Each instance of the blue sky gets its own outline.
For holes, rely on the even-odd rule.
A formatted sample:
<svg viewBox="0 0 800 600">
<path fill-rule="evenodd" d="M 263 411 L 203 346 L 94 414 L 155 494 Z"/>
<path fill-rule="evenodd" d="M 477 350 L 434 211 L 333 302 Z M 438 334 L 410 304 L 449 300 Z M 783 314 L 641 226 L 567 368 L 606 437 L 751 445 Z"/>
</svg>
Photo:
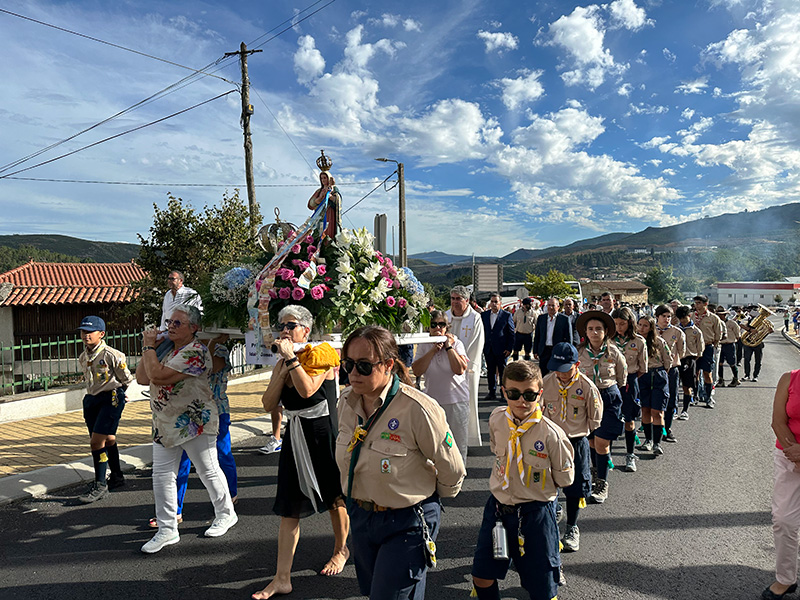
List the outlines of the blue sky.
<svg viewBox="0 0 800 600">
<path fill-rule="evenodd" d="M 393 170 L 373 158 L 386 156 L 405 163 L 409 254 L 430 250 L 500 256 L 519 248 L 538 248 L 616 231 L 632 231 L 711 215 L 800 201 L 800 4 L 794 0 L 613 1 L 609 3 L 413 0 L 393 4 L 338 0 L 268 43 L 249 59 L 256 184 L 258 202 L 268 218 L 277 206 L 284 220 L 302 223 L 316 177 L 313 165 L 321 147 L 331 156 L 346 210 Z M 100 240 L 133 242 L 151 226 L 153 202 L 163 207 L 169 191 L 200 207 L 217 202 L 224 187 L 181 187 L 177 184 L 244 184 L 239 95 L 235 93 L 166 121 L 13 177 L 157 183 L 153 186 L 103 185 L 0 179 L 0 233 L 58 233 Z M 183 79 L 190 71 L 0 13 L 2 167 L 84 129 Z M 261 37 L 285 19 L 301 19 L 313 1 L 253 3 L 154 2 L 8 2 L 1 8 L 198 69 Z M 234 58 L 212 69 L 219 78 L 205 77 L 18 166 L 0 171 L 1 176 L 160 118 L 231 90 L 241 77 Z M 387 212 L 390 224 L 397 222 L 397 189 L 377 191 L 344 215 L 344 226 L 371 227 L 375 213 Z"/>
</svg>

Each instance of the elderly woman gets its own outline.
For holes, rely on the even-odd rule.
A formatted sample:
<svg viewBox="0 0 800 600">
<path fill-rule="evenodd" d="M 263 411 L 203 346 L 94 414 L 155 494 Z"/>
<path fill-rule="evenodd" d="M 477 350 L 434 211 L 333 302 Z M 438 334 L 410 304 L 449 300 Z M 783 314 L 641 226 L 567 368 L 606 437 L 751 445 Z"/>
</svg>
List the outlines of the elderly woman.
<svg viewBox="0 0 800 600">
<path fill-rule="evenodd" d="M 430 348 L 413 363 L 412 369 L 416 377 L 426 375 L 424 392 L 438 402 L 444 410 L 456 444 L 466 465 L 468 442 L 468 428 L 470 411 L 469 400 L 469 385 L 466 375 L 469 360 L 463 343 L 448 331 L 449 327 L 444 311 L 436 310 L 431 313 L 430 336 L 446 336 L 448 341 L 429 344 Z"/>
<path fill-rule="evenodd" d="M 344 368 L 350 375 L 350 387 L 345 390 L 339 403 L 339 434 L 336 444 L 336 458 L 348 499 L 348 511 L 352 522 L 354 560 L 361 594 L 373 598 L 423 598 L 428 565 L 435 564 L 435 540 L 438 532 L 441 509 L 439 497 L 454 497 L 460 490 L 466 472 L 461 456 L 454 444 L 443 409 L 432 399 L 411 385 L 406 368 L 399 360 L 397 346 L 391 333 L 382 327 L 366 326 L 355 330 L 347 339 L 342 350 Z"/>
<path fill-rule="evenodd" d="M 168 334 L 175 348 L 159 362 L 154 347 L 158 330 L 154 328 L 143 331 L 143 356 L 136 374 L 138 384 L 150 386 L 150 402 L 153 415 L 153 483 L 158 533 L 140 549 L 146 553 L 156 553 L 165 546 L 179 542 L 177 515 L 177 500 L 176 479 L 183 451 L 187 454 L 208 492 L 215 511 L 215 520 L 205 532 L 206 537 L 218 537 L 224 534 L 238 521 L 223 473 L 219 464 L 215 445 L 219 422 L 218 410 L 209 385 L 209 375 L 212 369 L 212 358 L 207 348 L 194 338 L 200 326 L 200 312 L 195 306 L 177 305 L 167 322 Z"/>
<path fill-rule="evenodd" d="M 281 357 L 273 370 L 269 385 L 262 399 L 266 411 L 270 412 L 281 401 L 288 419 L 279 461 L 277 491 L 273 511 L 281 518 L 278 539 L 278 558 L 275 578 L 262 590 L 251 596 L 256 600 L 292 592 L 291 569 L 300 531 L 300 518 L 325 510 L 329 511 L 335 538 L 333 554 L 321 571 L 322 575 L 337 575 L 342 571 L 349 556 L 349 551 L 346 545 L 349 524 L 334 454 L 334 435 L 329 409 L 329 399 L 335 398 L 337 390 L 333 367 L 312 376 L 304 369 L 295 353 L 295 344 L 306 343 L 313 324 L 312 315 L 305 307 L 289 304 L 278 313 L 279 338 L 275 344 Z"/>
</svg>

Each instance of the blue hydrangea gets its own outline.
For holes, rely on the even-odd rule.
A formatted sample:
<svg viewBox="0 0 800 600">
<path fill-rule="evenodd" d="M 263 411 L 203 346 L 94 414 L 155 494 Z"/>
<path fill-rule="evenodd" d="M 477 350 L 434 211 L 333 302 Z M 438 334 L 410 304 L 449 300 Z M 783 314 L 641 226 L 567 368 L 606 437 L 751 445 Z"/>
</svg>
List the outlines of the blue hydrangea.
<svg viewBox="0 0 800 600">
<path fill-rule="evenodd" d="M 224 285 L 230 290 L 238 288 L 246 284 L 248 279 L 252 277 L 252 273 L 249 269 L 242 267 L 234 267 L 225 274 L 223 278 Z"/>
<path fill-rule="evenodd" d="M 413 293 L 422 294 L 424 293 L 424 287 L 420 281 L 416 277 L 411 269 L 407 267 L 401 267 L 401 269 L 408 277 L 408 278 L 404 285 L 405 288 Z"/>
</svg>

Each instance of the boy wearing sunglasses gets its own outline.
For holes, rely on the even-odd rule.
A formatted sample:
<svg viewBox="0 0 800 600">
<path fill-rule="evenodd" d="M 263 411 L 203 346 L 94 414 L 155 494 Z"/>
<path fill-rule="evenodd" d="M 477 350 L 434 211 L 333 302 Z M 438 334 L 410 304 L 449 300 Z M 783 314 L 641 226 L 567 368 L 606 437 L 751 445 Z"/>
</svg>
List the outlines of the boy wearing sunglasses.
<svg viewBox="0 0 800 600">
<path fill-rule="evenodd" d="M 559 539 L 555 505 L 558 489 L 572 485 L 574 476 L 573 448 L 563 430 L 542 414 L 540 402 L 542 381 L 538 365 L 528 361 L 518 361 L 507 366 L 504 372 L 501 390 L 508 406 L 495 408 L 489 419 L 490 445 L 496 457 L 489 481 L 491 493 L 485 508 L 472 566 L 473 583 L 479 600 L 499 600 L 500 596 L 497 580 L 504 579 L 512 560 L 519 575 L 522 587 L 527 590 L 532 600 L 550 600 L 556 596 L 560 575 Z"/>
<path fill-rule="evenodd" d="M 542 402 L 545 415 L 561 428 L 566 434 L 573 448 L 575 473 L 573 483 L 564 489 L 567 509 L 567 524 L 565 534 L 561 541 L 565 551 L 575 552 L 579 550 L 580 535 L 577 522 L 580 507 L 585 504 L 591 493 L 592 482 L 589 445 L 587 436 L 601 425 L 603 406 L 599 390 L 588 377 L 581 373 L 579 369 L 578 350 L 570 343 L 562 342 L 555 346 L 548 364 L 549 373 L 543 380 Z"/>
</svg>

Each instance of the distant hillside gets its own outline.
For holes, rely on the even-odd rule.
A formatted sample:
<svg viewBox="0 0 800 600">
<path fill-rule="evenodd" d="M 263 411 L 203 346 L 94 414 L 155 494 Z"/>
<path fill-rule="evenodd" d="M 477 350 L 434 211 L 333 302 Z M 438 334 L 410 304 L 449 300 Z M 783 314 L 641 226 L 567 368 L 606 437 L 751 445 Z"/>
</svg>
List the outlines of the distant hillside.
<svg viewBox="0 0 800 600">
<path fill-rule="evenodd" d="M 519 249 L 505 256 L 502 260 L 507 261 L 526 261 L 533 260 L 544 257 L 550 254 L 561 253 L 567 253 L 592 250 L 615 244 L 631 235 L 630 233 L 612 233 L 584 240 L 580 240 L 566 246 L 555 246 L 542 249 L 531 250 L 529 249 Z"/>
<path fill-rule="evenodd" d="M 420 253 L 409 256 L 409 259 L 417 259 L 438 265 L 447 265 L 465 261 L 472 260 L 471 255 L 454 255 L 436 251 Z"/>
<path fill-rule="evenodd" d="M 78 258 L 98 262 L 127 262 L 139 256 L 139 246 L 135 244 L 92 241 L 61 235 L 0 235 L 0 246 L 3 246 L 16 249 L 22 246 L 28 246 Z"/>
</svg>

